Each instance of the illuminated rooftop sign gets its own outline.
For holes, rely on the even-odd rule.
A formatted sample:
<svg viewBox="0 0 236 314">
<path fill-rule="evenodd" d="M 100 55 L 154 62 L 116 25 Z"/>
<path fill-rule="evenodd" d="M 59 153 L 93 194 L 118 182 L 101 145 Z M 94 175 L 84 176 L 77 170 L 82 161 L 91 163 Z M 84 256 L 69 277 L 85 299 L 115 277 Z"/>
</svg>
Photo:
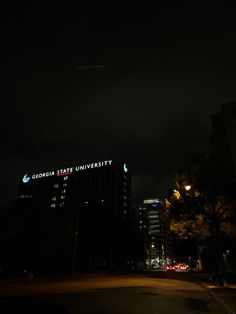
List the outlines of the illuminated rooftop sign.
<svg viewBox="0 0 236 314">
<path fill-rule="evenodd" d="M 146 204 L 153 204 L 161 202 L 158 200 L 160 199 L 146 199 L 148 200 L 144 200 L 143 203 Z"/>
<path fill-rule="evenodd" d="M 23 177 L 22 181 L 25 183 L 27 183 L 30 179 L 31 178 L 27 176 L 27 174 Z"/>
<path fill-rule="evenodd" d="M 123 165 L 124 172 L 126 172 L 127 174 L 128 170 L 126 163 Z"/>
<path fill-rule="evenodd" d="M 54 170 L 36 174 L 34 174 L 30 176 L 27 174 L 22 178 L 22 182 L 24 183 L 28 183 L 30 180 L 31 179 L 33 180 L 47 177 L 54 176 L 59 176 L 70 175 L 70 174 L 85 170 L 96 168 L 99 168 L 104 166 L 108 166 L 112 164 L 112 160 L 107 160 L 105 161 L 97 162 L 83 165 L 79 166 L 72 167 L 56 170 L 54 172 Z"/>
</svg>

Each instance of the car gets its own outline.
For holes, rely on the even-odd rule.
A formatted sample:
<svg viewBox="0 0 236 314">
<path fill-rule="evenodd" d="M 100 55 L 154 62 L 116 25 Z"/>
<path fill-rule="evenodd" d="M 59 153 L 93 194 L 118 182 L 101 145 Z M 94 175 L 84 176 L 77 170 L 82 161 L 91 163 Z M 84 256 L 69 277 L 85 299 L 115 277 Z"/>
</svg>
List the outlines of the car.
<svg viewBox="0 0 236 314">
<path fill-rule="evenodd" d="M 179 263 L 175 265 L 176 272 L 177 271 L 188 271 L 190 269 L 188 264 L 184 263 Z"/>
<path fill-rule="evenodd" d="M 166 270 L 168 271 L 172 270 L 170 271 L 175 271 L 176 267 L 175 269 L 175 265 L 170 265 L 166 267 Z"/>
</svg>

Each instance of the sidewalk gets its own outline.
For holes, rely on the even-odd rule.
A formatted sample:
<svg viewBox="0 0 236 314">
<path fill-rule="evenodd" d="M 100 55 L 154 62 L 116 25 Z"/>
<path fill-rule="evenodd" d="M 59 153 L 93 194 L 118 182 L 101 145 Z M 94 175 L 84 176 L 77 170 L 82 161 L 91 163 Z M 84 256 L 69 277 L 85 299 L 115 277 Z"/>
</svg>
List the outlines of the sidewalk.
<svg viewBox="0 0 236 314">
<path fill-rule="evenodd" d="M 221 288 L 216 286 L 211 283 L 201 283 L 215 299 L 225 310 L 225 313 L 234 314 L 236 314 L 236 284 L 230 284 L 226 286 L 228 287 Z"/>
</svg>

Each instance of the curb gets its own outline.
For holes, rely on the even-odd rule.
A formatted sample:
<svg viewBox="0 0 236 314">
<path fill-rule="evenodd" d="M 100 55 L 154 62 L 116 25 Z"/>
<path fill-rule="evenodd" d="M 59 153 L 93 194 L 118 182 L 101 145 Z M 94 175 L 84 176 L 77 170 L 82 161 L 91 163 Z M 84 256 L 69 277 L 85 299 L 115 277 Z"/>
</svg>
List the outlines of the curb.
<svg viewBox="0 0 236 314">
<path fill-rule="evenodd" d="M 215 293 L 213 293 L 209 287 L 207 285 L 200 282 L 199 283 L 200 285 L 205 288 L 208 292 L 217 302 L 225 311 L 228 314 L 236 314 L 236 312 L 231 309 L 227 304 L 218 297 L 217 297 Z"/>
</svg>

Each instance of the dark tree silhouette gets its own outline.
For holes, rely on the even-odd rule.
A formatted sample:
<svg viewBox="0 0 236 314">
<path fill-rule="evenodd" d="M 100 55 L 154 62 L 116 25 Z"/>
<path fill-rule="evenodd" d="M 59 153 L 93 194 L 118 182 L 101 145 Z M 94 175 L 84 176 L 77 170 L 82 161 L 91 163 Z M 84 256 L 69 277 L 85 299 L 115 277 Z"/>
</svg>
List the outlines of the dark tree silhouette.
<svg viewBox="0 0 236 314">
<path fill-rule="evenodd" d="M 236 237 L 236 220 L 235 201 L 227 191 L 226 187 L 220 183 L 217 177 L 217 171 L 211 167 L 211 156 L 203 153 L 195 157 L 191 162 L 189 166 L 179 170 L 176 176 L 176 187 L 170 191 L 169 195 L 166 200 L 166 206 L 172 232 L 176 233 L 180 239 L 196 239 L 200 243 L 204 243 L 204 245 L 214 256 L 218 278 L 218 284 L 224 286 L 224 269 L 223 254 L 225 241 L 230 238 Z"/>
</svg>

